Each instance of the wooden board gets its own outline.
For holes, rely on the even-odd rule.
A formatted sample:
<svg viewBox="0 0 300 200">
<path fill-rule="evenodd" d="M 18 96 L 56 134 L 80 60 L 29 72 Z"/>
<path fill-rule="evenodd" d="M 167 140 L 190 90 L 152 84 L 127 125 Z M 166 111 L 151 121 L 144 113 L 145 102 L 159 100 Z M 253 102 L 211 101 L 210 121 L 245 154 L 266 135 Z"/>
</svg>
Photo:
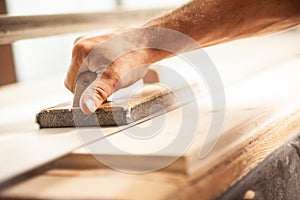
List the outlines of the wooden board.
<svg viewBox="0 0 300 200">
<path fill-rule="evenodd" d="M 269 156 L 262 162 L 252 170 L 244 177 L 239 181 L 231 187 L 223 194 L 217 199 L 221 200 L 244 199 L 248 196 L 247 200 L 248 199 L 281 199 L 285 200 L 289 199 L 293 200 L 295 199 L 299 199 L 300 193 L 300 184 L 299 180 L 300 172 L 300 134 L 298 134 L 293 138 L 277 149 Z M 252 196 L 253 198 L 248 197 Z"/>
<path fill-rule="evenodd" d="M 225 152 L 237 148 L 238 145 L 243 145 L 249 140 L 255 139 L 261 131 L 264 132 L 266 126 L 270 123 L 276 125 L 287 116 L 299 108 L 298 97 L 300 97 L 300 89 L 296 88 L 292 92 L 288 89 L 298 84 L 298 58 L 279 67 L 268 70 L 250 79 L 232 87 L 226 90 L 226 96 L 227 108 L 223 131 L 221 137 L 218 141 L 218 149 L 223 151 L 214 150 L 214 156 L 210 156 L 206 159 L 216 162 L 217 158 L 221 159 L 225 154 Z M 116 165 L 124 169 L 130 169 L 134 166 L 140 169 L 146 169 L 156 165 L 157 162 L 162 162 L 173 157 L 174 162 L 162 170 L 167 171 L 172 171 L 192 175 L 207 168 L 207 163 L 203 160 L 199 160 L 199 152 L 206 147 L 203 145 L 211 119 L 212 111 L 209 103 L 209 96 L 199 98 L 199 108 L 201 125 L 196 138 L 190 148 L 181 156 L 177 152 L 157 155 L 142 153 L 143 149 L 147 149 L 147 144 L 142 141 L 135 142 L 130 138 L 126 136 L 126 132 L 109 137 L 109 141 L 116 146 L 127 149 L 122 153 L 113 151 L 109 149 L 99 148 L 95 151 L 93 146 L 103 147 L 106 143 L 102 141 L 96 142 L 72 153 L 55 162 L 56 166 L 64 168 L 103 168 L 107 167 L 101 163 L 101 159 L 110 159 L 111 164 Z M 166 126 L 162 132 L 163 137 L 158 137 L 152 144 L 159 144 L 162 146 L 169 143 L 178 132 L 179 127 L 175 125 L 181 123 L 180 117 L 182 108 L 170 112 L 166 115 L 153 119 L 152 123 L 156 121 L 162 121 L 167 118 Z M 187 105 L 185 109 L 192 113 L 194 108 L 193 106 Z M 276 81 L 283 77 L 289 77 L 289 79 L 282 82 Z M 145 122 L 139 126 L 141 127 L 150 125 Z M 126 143 L 131 145 L 126 147 Z M 243 144 L 238 144 L 243 141 Z M 172 132 L 173 134 L 166 134 Z M 131 162 L 126 161 L 131 160 Z"/>
<path fill-rule="evenodd" d="M 22 117 L 34 116 L 35 111 L 40 109 L 51 102 L 61 102 L 66 100 L 68 95 L 61 87 L 57 88 L 53 87 L 57 81 L 51 82 L 46 81 L 35 86 L 24 84 L 25 85 L 8 86 L 2 89 L 3 98 L 1 100 L 6 107 L 1 112 L 6 114 L 1 117 L 0 124 L 1 128 L 0 132 L 1 140 L 0 152 L 11 152 L 9 157 L 3 156 L 0 161 L 0 165 L 10 167 L 3 167 L 0 171 L 0 184 L 6 184 L 6 181 L 16 176 L 33 169 L 56 158 L 63 156 L 81 146 L 84 144 L 78 134 L 78 128 L 73 128 L 37 129 L 33 126 L 34 118 L 25 119 Z M 90 137 L 85 142 L 89 143 L 119 132 L 145 120 L 148 118 L 143 119 L 131 124 L 117 127 L 118 126 L 113 127 L 107 126 L 100 129 L 102 134 L 98 134 L 99 128 L 81 128 L 80 130 Z M 17 94 L 23 96 L 23 98 L 12 98 L 12 96 Z M 15 110 L 23 111 L 19 115 L 15 116 Z M 119 91 L 119 95 L 114 96 L 119 98 L 123 95 L 122 91 Z M 38 94 L 38 98 L 37 100 L 33 94 Z M 18 147 L 19 151 L 15 151 L 15 147 Z M 32 155 L 30 159 L 28 159 L 27 155 Z M 27 126 L 21 124 L 25 121 Z M 49 88 L 46 93 L 44 88 Z M 21 125 L 20 126 L 15 126 L 16 123 Z M 26 88 L 31 88 L 29 92 Z M 57 94 L 57 90 L 61 92 Z M 128 94 L 125 90 L 124 94 Z M 27 104 L 23 102 L 29 102 Z"/>
<path fill-rule="evenodd" d="M 146 84 L 136 91 L 127 94 L 122 97 L 116 98 L 101 105 L 101 106 L 93 115 L 86 115 L 82 113 L 79 107 L 73 108 L 69 103 L 63 104 L 40 111 L 35 118 L 40 128 L 79 127 L 121 125 L 126 125 L 135 122 L 144 118 L 151 118 L 156 115 L 160 114 L 179 107 L 193 100 L 191 92 L 193 92 L 187 88 L 179 88 L 169 89 L 159 85 L 160 84 Z"/>
<path fill-rule="evenodd" d="M 166 199 L 179 190 L 178 183 L 183 176 L 175 174 L 155 173 L 157 174 L 142 175 L 126 174 L 110 170 L 71 170 L 53 169 L 44 174 L 39 175 L 21 185 L 13 188 L 9 191 L 2 191 L 0 195 L 3 199 L 10 197 L 13 199 L 69 199 L 79 200 L 86 199 L 101 199 L 106 200 L 110 199 L 131 200 L 149 200 Z M 33 192 L 28 193 L 29 189 Z"/>
<path fill-rule="evenodd" d="M 167 9 L 148 9 L 144 10 L 131 10 L 125 11 L 123 10 L 106 12 L 84 13 L 63 14 L 47 15 L 19 16 L 14 16 L 0 15 L 0 44 L 8 44 L 17 40 L 48 36 L 69 33 L 87 31 L 94 31 L 103 28 L 112 28 L 123 27 L 139 23 L 143 23 L 153 17 L 160 14 Z"/>
<path fill-rule="evenodd" d="M 202 147 L 194 144 L 181 158 L 185 159 L 184 163 L 179 164 L 178 170 L 161 171 L 144 174 L 130 174 L 118 172 L 98 165 L 83 167 L 86 160 L 82 160 L 81 166 L 73 160 L 62 160 L 51 163 L 53 169 L 41 174 L 37 174 L 32 178 L 14 185 L 1 191 L 0 195 L 5 198 L 36 199 L 50 199 L 57 198 L 61 199 L 78 198 L 95 199 L 99 198 L 106 199 L 149 199 L 211 199 L 217 197 L 231 185 L 240 179 L 277 148 L 300 131 L 300 106 L 298 100 L 300 96 L 300 87 L 293 87 L 299 83 L 298 77 L 300 57 L 281 64 L 279 67 L 275 67 L 227 90 L 227 113 L 223 131 L 213 151 L 203 159 L 199 159 L 198 154 Z M 166 142 L 174 132 L 174 127 L 178 121 L 178 109 L 168 113 L 172 126 L 167 126 L 167 130 L 162 132 L 166 139 L 161 142 Z M 110 137 L 110 141 L 127 143 L 127 146 L 140 150 L 142 145 L 146 148 L 144 144 L 137 145 L 132 143 L 128 144 L 128 140 L 124 140 L 124 131 Z M 202 128 L 199 132 L 200 138 L 206 137 Z M 157 190 L 157 196 L 149 191 Z M 201 111 L 208 116 L 209 110 Z M 154 119 L 162 120 L 163 115 Z M 74 154 L 79 154 L 84 152 L 75 151 Z M 284 81 L 277 81 L 285 76 Z M 93 144 L 101 145 L 100 141 Z M 73 193 L 69 191 L 77 191 Z"/>
<path fill-rule="evenodd" d="M 216 163 L 213 166 L 208 160 L 207 167 L 192 176 L 188 176 L 179 173 L 161 172 L 155 172 L 144 174 L 130 174 L 109 169 L 101 168 L 90 168 L 80 169 L 72 167 L 68 168 L 53 168 L 43 173 L 37 173 L 27 180 L 18 183 L 10 187 L 0 191 L 0 198 L 17 199 L 133 199 L 184 199 L 213 199 L 217 197 L 240 177 L 247 173 L 259 160 L 264 158 L 272 150 L 294 135 L 299 130 L 300 114 L 299 110 L 285 120 L 281 119 L 273 124 L 268 125 L 260 136 L 245 142 L 242 149 L 237 148 L 232 152 L 224 151 L 225 158 L 219 157 Z M 271 143 L 276 143 L 269 149 L 265 147 L 265 143 Z M 282 134 L 282 137 L 272 137 L 272 134 Z M 286 126 L 277 126 L 283 122 Z"/>
</svg>

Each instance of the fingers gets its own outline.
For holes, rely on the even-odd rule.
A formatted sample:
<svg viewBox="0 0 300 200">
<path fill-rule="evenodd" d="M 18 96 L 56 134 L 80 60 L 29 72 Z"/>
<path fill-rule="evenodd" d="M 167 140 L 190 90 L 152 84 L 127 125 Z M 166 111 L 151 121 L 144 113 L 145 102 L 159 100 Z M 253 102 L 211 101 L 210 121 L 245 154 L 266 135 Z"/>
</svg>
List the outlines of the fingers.
<svg viewBox="0 0 300 200">
<path fill-rule="evenodd" d="M 148 69 L 148 65 L 143 64 L 139 65 L 133 62 L 127 62 L 132 60 L 132 58 L 137 58 L 137 54 L 133 52 L 124 56 L 113 62 L 110 66 L 105 69 L 98 71 L 97 77 L 82 94 L 80 100 L 80 106 L 82 111 L 86 114 L 90 114 L 96 111 L 96 109 L 100 107 L 103 102 L 114 92 L 121 88 L 129 86 L 144 77 Z"/>
<path fill-rule="evenodd" d="M 97 77 L 89 86 L 83 93 L 80 99 L 80 106 L 82 111 L 86 114 L 90 114 L 94 113 L 109 96 L 118 89 L 117 86 L 120 79 L 118 75 L 115 73 L 109 70 L 108 70 L 99 75 L 98 73 Z"/>
<path fill-rule="evenodd" d="M 71 63 L 68 69 L 64 83 L 67 89 L 68 89 L 72 92 L 74 92 L 75 82 L 77 78 L 77 75 L 83 72 L 88 70 L 88 67 L 86 61 L 85 61 L 87 57 L 97 44 L 98 43 L 92 40 L 84 39 L 84 37 L 80 37 L 82 38 L 78 38 L 74 45 L 72 52 L 72 58 Z"/>
<path fill-rule="evenodd" d="M 74 93 L 75 81 L 77 77 L 78 71 L 80 67 L 81 66 L 78 66 L 73 60 L 75 59 L 72 59 L 72 61 L 70 67 L 68 69 L 64 82 L 65 87 L 73 93 Z"/>
</svg>

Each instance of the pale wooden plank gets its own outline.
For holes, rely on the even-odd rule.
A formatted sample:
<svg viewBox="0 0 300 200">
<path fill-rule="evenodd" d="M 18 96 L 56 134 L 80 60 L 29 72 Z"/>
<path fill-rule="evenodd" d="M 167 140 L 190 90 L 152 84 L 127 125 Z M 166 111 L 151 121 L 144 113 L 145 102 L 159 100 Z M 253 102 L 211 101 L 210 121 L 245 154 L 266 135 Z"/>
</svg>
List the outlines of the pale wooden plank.
<svg viewBox="0 0 300 200">
<path fill-rule="evenodd" d="M 272 70 L 264 73 L 255 78 L 235 87 L 231 97 L 238 101 L 229 103 L 229 107 L 237 106 L 239 109 L 233 109 L 235 115 L 229 114 L 231 120 L 227 121 L 224 132 L 213 152 L 209 156 L 202 160 L 198 160 L 198 166 L 193 159 L 191 163 L 192 167 L 187 179 L 183 177 L 178 182 L 174 181 L 178 185 L 179 189 L 173 192 L 173 197 L 161 195 L 159 199 L 210 199 L 218 195 L 248 172 L 273 151 L 300 131 L 300 116 L 298 99 L 300 90 L 294 87 L 292 92 L 286 89 L 298 84 L 298 66 L 299 60 L 297 59 Z M 185 155 L 188 159 L 192 156 L 197 159 L 197 154 L 193 151 Z M 67 167 L 77 168 L 72 161 L 68 160 Z M 247 121 L 245 124 L 236 124 L 233 122 L 242 117 L 241 123 Z M 137 191 L 132 191 L 129 197 L 133 199 L 135 194 L 141 194 Z M 244 116 L 258 116 L 256 119 L 250 120 Z M 17 186 L 10 195 L 18 195 Z M 276 81 L 281 77 L 286 77 L 285 81 L 281 82 Z M 30 191 L 21 194 L 30 194 L 34 196 L 34 193 L 27 188 Z M 63 188 L 60 192 L 61 198 L 66 198 L 63 193 Z M 34 187 L 34 183 L 29 181 L 29 187 Z M 258 112 L 251 106 L 258 105 Z M 244 113 L 235 112 L 240 109 L 245 110 Z M 47 193 L 37 197 L 49 197 Z M 81 160 L 82 169 L 86 160 Z M 145 192 L 143 198 L 150 197 Z M 144 180 L 145 176 L 141 175 L 139 179 Z M 60 181 L 72 181 L 67 178 Z M 80 195 L 86 194 L 83 189 Z M 154 175 L 150 180 L 155 181 Z M 255 91 L 248 90 L 255 87 Z M 94 182 L 90 181 L 91 188 Z M 262 106 L 267 109 L 261 110 Z M 86 180 L 83 176 L 81 181 Z M 21 184 L 22 188 L 27 185 Z M 102 192 L 99 197 L 106 193 Z M 79 189 L 79 186 L 72 186 Z M 119 137 L 121 135 L 117 135 L 113 137 Z M 257 96 L 252 96 L 256 93 Z M 99 141 L 98 145 L 102 144 Z M 114 196 L 111 199 L 118 197 Z M 258 85 L 262 87 L 257 88 Z M 122 139 L 123 142 L 127 142 Z M 250 96 L 245 95 L 246 93 Z"/>
<path fill-rule="evenodd" d="M 120 126 L 87 128 L 53 129 L 43 129 L 41 130 L 37 129 L 27 134 L 23 131 L 24 137 L 19 133 L 18 137 L 14 137 L 5 139 L 1 142 L 0 153 L 11 152 L 9 157 L 4 156 L 0 161 L 0 165 L 5 166 L 12 166 L 10 167 L 3 167 L 0 171 L 0 184 L 16 176 L 33 169 L 56 158 L 64 155 L 88 143 L 95 141 L 116 133 L 147 120 L 150 118 L 148 116 L 128 125 Z M 136 91 L 135 97 L 143 97 L 148 98 L 151 93 L 155 91 L 161 92 L 166 91 L 164 87 L 152 85 L 147 85 L 141 89 Z M 17 146 L 20 151 L 14 150 Z M 85 141 L 81 140 L 84 135 Z M 29 160 L 26 156 L 31 155 Z M 118 98 L 118 94 L 114 97 Z M 134 102 L 136 99 L 132 98 Z M 45 89 L 42 86 L 41 89 Z"/>
<path fill-rule="evenodd" d="M 168 178 L 179 175 L 179 179 L 169 179 L 175 188 L 171 190 L 163 185 L 164 180 L 155 178 L 155 173 L 144 175 L 131 175 L 125 178 L 126 174 L 119 174 L 115 178 L 111 177 L 106 180 L 112 184 L 104 186 L 105 191 L 101 191 L 93 196 L 89 195 L 87 189 L 79 187 L 84 181 L 87 187 L 96 189 L 96 185 L 100 184 L 102 175 L 97 178 L 94 172 L 102 174 L 105 170 L 112 174 L 117 173 L 105 168 L 92 169 L 96 166 L 89 166 L 89 170 L 62 171 L 54 180 L 47 173 L 3 191 L 4 197 L 35 198 L 67 198 L 70 188 L 76 189 L 76 195 L 80 197 L 92 198 L 107 198 L 114 199 L 119 197 L 120 193 L 107 195 L 106 191 L 111 191 L 123 177 L 127 181 L 139 181 L 141 192 L 135 190 L 135 186 L 130 184 L 121 186 L 117 191 L 131 191 L 123 194 L 130 199 L 135 199 L 136 195 L 140 198 L 148 198 L 149 194 L 141 188 L 156 189 L 156 185 L 162 184 L 159 196 L 150 196 L 154 199 L 210 199 L 217 196 L 232 184 L 242 177 L 273 151 L 300 131 L 300 106 L 298 101 L 300 94 L 300 88 L 292 86 L 298 85 L 300 80 L 298 78 L 300 57 L 258 75 L 230 89 L 227 94 L 228 99 L 228 112 L 223 134 L 212 152 L 205 159 L 198 160 L 199 146 L 198 142 L 183 156 L 186 160 L 181 169 L 185 169 L 187 176 L 182 173 L 175 173 Z M 173 125 L 178 122 L 179 110 L 168 113 Z M 124 136 L 119 134 L 111 137 L 110 141 L 128 143 Z M 71 160 L 66 164 L 60 161 L 60 167 L 79 167 Z M 140 152 L 146 145 L 141 144 L 131 145 Z M 39 185 L 45 192 L 36 193 L 36 189 Z M 49 194 L 47 191 L 58 187 L 55 193 Z M 150 185 L 142 180 L 148 180 L 154 183 Z M 168 127 L 165 133 L 170 132 L 173 127 Z M 205 132 L 200 132 L 201 139 L 205 136 Z M 84 168 L 84 158 L 79 168 Z M 77 173 L 87 173 L 79 178 Z M 169 135 L 165 134 L 166 138 L 161 144 L 167 141 Z M 168 177 L 170 173 L 159 171 Z M 50 182 L 55 182 L 55 185 L 46 185 Z M 278 82 L 277 80 L 284 77 L 284 81 Z M 170 172 L 183 172 L 179 169 Z M 113 159 L 114 154 L 107 154 Z M 102 145 L 98 141 L 95 145 Z M 158 138 L 157 142 L 163 138 Z"/>
<path fill-rule="evenodd" d="M 164 11 L 169 9 L 163 8 L 165 9 L 156 9 L 134 10 L 119 10 L 108 12 L 83 13 L 69 14 L 42 15 L 24 16 L 12 16 L 0 15 L 0 44 L 6 44 L 11 43 L 17 40 L 48 36 L 76 32 L 84 32 L 97 30 L 105 28 L 116 28 L 125 27 L 131 25 L 143 23 L 153 17 L 160 14 Z"/>
<path fill-rule="evenodd" d="M 105 141 L 99 141 L 74 152 L 56 163 L 61 167 L 84 168 L 86 163 L 89 167 L 104 167 L 96 161 L 89 153 L 95 155 L 104 160 L 109 158 L 111 163 L 124 168 L 137 167 L 147 169 L 151 168 L 151 163 L 162 162 L 165 158 L 167 161 L 170 157 L 179 158 L 173 164 L 164 169 L 192 175 L 200 171 L 206 171 L 208 161 L 212 165 L 224 157 L 228 153 L 245 141 L 253 139 L 258 133 L 262 129 L 267 125 L 282 117 L 288 116 L 288 114 L 299 108 L 300 88 L 293 88 L 292 92 L 288 89 L 299 84 L 298 74 L 300 73 L 298 66 L 300 58 L 286 62 L 286 63 L 268 70 L 250 79 L 232 87 L 226 89 L 227 105 L 225 122 L 222 135 L 212 155 L 203 160 L 199 160 L 198 155 L 201 149 L 205 148 L 202 143 L 206 136 L 212 112 L 210 109 L 208 97 L 203 97 L 199 99 L 200 106 L 199 111 L 202 125 L 198 131 L 198 138 L 185 154 L 181 156 L 175 151 L 168 154 L 154 154 L 146 155 L 147 151 L 160 148 L 172 141 L 178 132 L 180 127 L 175 125 L 181 123 L 180 117 L 181 113 L 180 108 L 152 121 L 163 121 L 165 116 L 167 120 L 165 128 L 161 131 L 161 137 L 157 137 L 150 145 L 142 140 L 134 140 L 126 135 L 126 131 L 122 134 L 114 135 L 109 138 L 110 143 L 118 147 L 123 148 L 128 152 L 117 152 L 112 149 L 99 148 L 105 145 Z M 188 105 L 187 108 L 192 114 L 193 107 Z M 284 77 L 284 81 L 277 81 Z M 133 126 L 129 131 L 134 130 Z M 95 146 L 100 147 L 95 150 Z M 146 127 L 148 123 L 144 123 Z"/>
<path fill-rule="evenodd" d="M 3 159 L 2 166 L 15 166 L 11 168 L 3 168 L 2 173 L 3 171 L 3 181 L 15 175 L 40 165 L 55 158 L 63 155 L 82 144 L 78 140 L 75 130 L 70 130 L 69 134 L 64 128 L 64 130 L 55 129 L 53 130 L 35 131 L 37 132 L 44 133 L 37 137 L 33 133 L 30 137 L 26 136 L 27 139 L 25 143 L 22 137 L 16 140 L 4 141 L 1 146 L 1 152 L 14 152 L 14 154 L 10 156 L 7 160 Z M 258 83 L 254 84 L 250 81 L 246 82 L 249 87 L 241 87 L 233 93 L 237 95 L 235 100 L 232 104 L 242 111 L 243 115 L 239 116 L 240 115 L 229 115 L 229 119 L 239 118 L 237 121 L 232 121 L 231 124 L 227 125 L 227 129 L 229 130 L 237 126 L 241 123 L 246 121 L 252 117 L 257 115 L 257 112 L 252 112 L 248 113 L 248 109 L 255 106 L 260 109 L 261 107 L 259 103 L 262 103 L 263 108 L 269 108 L 263 106 L 273 106 L 282 100 L 273 96 L 277 93 L 281 95 L 285 92 L 290 95 L 288 90 L 286 89 L 298 84 L 298 79 L 297 75 L 299 73 L 296 61 L 293 65 L 283 65 L 278 72 L 278 69 L 275 74 L 265 75 L 272 80 L 267 81 L 262 77 Z M 178 123 L 178 113 L 172 113 L 172 112 L 167 114 L 171 120 L 170 123 L 172 127 L 172 121 Z M 257 99 L 257 95 L 267 94 L 265 89 L 273 89 L 273 92 L 278 92 L 272 95 Z M 44 148 L 47 149 L 58 145 L 60 146 L 53 151 L 46 151 L 42 154 L 40 150 Z M 290 79 L 279 84 L 277 80 L 284 75 Z M 119 131 L 115 129 L 105 129 L 104 132 L 108 134 Z M 23 153 L 27 155 L 34 155 L 31 164 Z M 90 135 L 89 141 L 98 140 L 99 136 Z M 15 146 L 19 146 L 19 149 L 24 149 L 24 151 L 12 151 Z M 209 114 L 208 110 L 201 110 L 203 116 Z M 197 170 L 202 167 L 206 168 L 205 162 L 201 162 L 200 167 L 198 166 Z M 181 169 L 181 170 L 194 172 L 196 169 Z M 157 144 L 163 145 L 165 140 L 159 140 Z M 261 82 L 270 84 L 263 87 L 261 87 Z M 116 137 L 116 141 L 121 140 L 122 142 L 124 138 Z M 256 99 L 256 101 L 250 102 L 249 97 Z M 234 114 L 237 109 L 229 109 Z M 93 129 L 87 129 L 86 132 L 93 132 Z M 202 108 L 208 108 L 204 102 Z M 245 132 L 249 131 L 249 128 L 244 128 Z M 53 133 L 58 133 L 53 136 L 49 137 Z M 294 91 L 293 95 L 299 95 Z M 162 120 L 159 116 L 156 120 Z M 202 132 L 202 137 L 204 136 L 205 132 Z M 143 145 L 142 142 L 136 145 Z M 245 104 L 244 99 L 249 104 Z M 252 123 L 257 124 L 257 120 Z M 295 98 L 286 98 L 290 100 Z M 244 102 L 244 105 L 238 105 Z M 222 151 L 225 152 L 224 146 Z M 249 95 L 251 91 L 253 95 Z M 113 140 L 115 136 L 110 138 Z M 229 146 L 227 142 L 225 146 Z M 31 149 L 27 147 L 31 145 Z M 257 93 L 259 88 L 260 93 Z M 242 95 L 243 92 L 247 94 Z M 173 112 L 179 112 L 178 110 Z M 254 124 L 250 124 L 251 127 Z M 169 130 L 174 130 L 173 128 Z"/>
<path fill-rule="evenodd" d="M 174 174 L 158 173 L 146 175 L 129 174 L 121 173 L 116 171 L 108 170 L 59 170 L 55 169 L 24 182 L 24 184 L 19 184 L 9 190 L 1 192 L 2 197 L 9 196 L 14 199 L 107 199 L 141 200 L 139 199 L 151 200 L 166 199 L 178 190 L 179 181 L 183 176 Z M 28 193 L 28 191 L 36 191 L 34 192 Z M 78 188 L 80 184 L 80 190 Z"/>
<path fill-rule="evenodd" d="M 223 192 L 246 175 L 246 174 L 274 151 L 293 137 L 298 136 L 300 129 L 300 110 L 290 113 L 287 117 L 280 118 L 269 125 L 264 127 L 253 137 L 240 143 L 236 148 L 229 152 L 221 160 L 200 173 L 194 174 L 192 178 L 188 180 L 188 186 L 183 186 L 179 193 L 175 193 L 174 199 L 200 199 L 212 199 L 218 197 Z"/>
</svg>

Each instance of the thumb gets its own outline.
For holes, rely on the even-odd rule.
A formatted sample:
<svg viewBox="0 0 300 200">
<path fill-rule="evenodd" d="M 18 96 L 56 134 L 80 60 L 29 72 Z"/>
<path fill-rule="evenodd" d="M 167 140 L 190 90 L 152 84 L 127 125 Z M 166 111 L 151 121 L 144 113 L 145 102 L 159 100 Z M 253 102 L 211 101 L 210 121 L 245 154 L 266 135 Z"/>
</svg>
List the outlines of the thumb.
<svg viewBox="0 0 300 200">
<path fill-rule="evenodd" d="M 88 87 L 82 94 L 80 100 L 80 106 L 82 111 L 86 114 L 90 114 L 94 113 L 109 96 L 115 91 L 116 91 L 116 86 L 119 80 L 118 76 L 117 75 L 113 73 L 113 74 L 106 72 L 102 73 L 104 74 L 98 74 L 96 78 Z"/>
</svg>

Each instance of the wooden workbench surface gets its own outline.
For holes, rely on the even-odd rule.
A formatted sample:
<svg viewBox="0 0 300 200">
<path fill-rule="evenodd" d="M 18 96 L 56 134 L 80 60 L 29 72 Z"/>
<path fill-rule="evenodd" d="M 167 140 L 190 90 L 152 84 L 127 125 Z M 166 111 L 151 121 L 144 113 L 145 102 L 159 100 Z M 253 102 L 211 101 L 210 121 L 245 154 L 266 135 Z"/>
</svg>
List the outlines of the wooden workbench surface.
<svg viewBox="0 0 300 200">
<path fill-rule="evenodd" d="M 31 86 L 16 85 L 1 89 L 1 100 L 2 106 L 0 112 L 6 114 L 7 118 L 1 114 L 0 134 L 1 138 L 0 154 L 2 159 L 0 164 L 5 172 L 9 173 L 13 170 L 6 170 L 13 164 L 24 163 L 28 160 L 34 160 L 37 166 L 26 166 L 32 169 L 44 164 L 43 170 L 35 170 L 18 179 L 12 179 L 8 176 L 0 192 L 1 198 L 40 199 L 210 199 L 215 198 L 248 173 L 271 153 L 300 131 L 300 90 L 299 69 L 300 57 L 295 56 L 242 80 L 225 88 L 226 100 L 226 113 L 223 130 L 213 150 L 203 158 L 199 159 L 199 152 L 205 148 L 201 142 L 205 139 L 212 112 L 220 112 L 209 107 L 209 97 L 203 96 L 199 98 L 199 109 L 201 124 L 197 133 L 197 137 L 186 152 L 170 166 L 154 172 L 135 174 L 116 171 L 101 164 L 85 151 L 87 149 L 77 149 L 80 145 L 76 129 L 51 129 L 39 130 L 35 129 L 31 120 L 35 118 L 33 114 L 41 108 L 49 106 L 48 99 L 53 104 L 61 102 L 70 98 L 64 90 L 51 81 L 32 87 L 31 91 L 36 94 L 40 91 L 45 94 L 44 88 L 48 88 L 49 95 L 36 97 L 28 96 L 24 89 Z M 181 109 L 177 109 L 151 120 L 155 121 L 166 120 L 166 125 L 160 136 L 153 142 L 159 146 L 172 139 L 177 131 Z M 139 149 L 147 149 L 146 143 L 133 141 L 125 137 L 124 130 L 112 127 L 108 127 L 104 132 L 108 134 L 117 133 L 109 137 L 111 142 L 123 146 L 131 142 L 129 150 L 137 153 Z M 133 152 L 125 157 L 134 161 L 133 165 L 143 166 L 142 159 L 149 165 L 146 161 L 153 159 L 144 155 L 137 156 Z M 32 146 L 28 149 L 28 157 L 21 159 L 22 152 L 16 153 L 16 147 L 20 151 L 25 151 L 25 146 L 22 142 Z M 100 149 L 96 154 L 109 156 L 111 159 L 120 158 L 112 152 L 106 152 Z M 101 141 L 91 140 L 93 145 L 101 146 Z M 177 157 L 178 155 L 170 153 L 169 155 L 157 155 L 158 157 L 171 156 Z M 38 155 L 47 155 L 52 159 L 44 159 Z M 18 95 L 22 95 L 22 99 L 11 99 Z M 138 126 L 147 126 L 147 121 Z M 134 132 L 134 127 L 126 127 Z M 87 130 L 90 133 L 94 132 L 92 128 Z M 188 105 L 186 109 L 195 109 Z M 72 154 L 65 154 L 74 149 Z M 17 115 L 21 111 L 24 115 Z M 44 142 L 47 137 L 49 142 Z M 43 145 L 38 145 L 39 141 Z"/>
</svg>

